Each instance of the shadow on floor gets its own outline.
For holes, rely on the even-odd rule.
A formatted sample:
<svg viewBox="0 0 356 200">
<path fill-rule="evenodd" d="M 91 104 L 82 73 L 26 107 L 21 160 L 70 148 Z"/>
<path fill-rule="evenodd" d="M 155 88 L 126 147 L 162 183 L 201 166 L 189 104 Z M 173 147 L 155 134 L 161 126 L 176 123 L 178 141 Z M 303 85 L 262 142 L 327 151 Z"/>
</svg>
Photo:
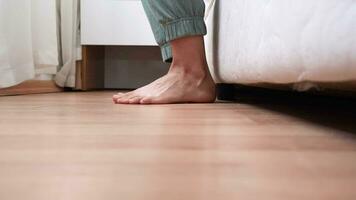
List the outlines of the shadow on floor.
<svg viewBox="0 0 356 200">
<path fill-rule="evenodd" d="M 232 101 L 240 103 L 251 104 L 263 108 L 290 115 L 321 125 L 346 132 L 347 135 L 356 139 L 356 96 L 335 96 L 322 94 L 293 92 L 291 91 L 282 91 L 237 85 L 220 84 L 218 87 L 218 99 Z"/>
</svg>

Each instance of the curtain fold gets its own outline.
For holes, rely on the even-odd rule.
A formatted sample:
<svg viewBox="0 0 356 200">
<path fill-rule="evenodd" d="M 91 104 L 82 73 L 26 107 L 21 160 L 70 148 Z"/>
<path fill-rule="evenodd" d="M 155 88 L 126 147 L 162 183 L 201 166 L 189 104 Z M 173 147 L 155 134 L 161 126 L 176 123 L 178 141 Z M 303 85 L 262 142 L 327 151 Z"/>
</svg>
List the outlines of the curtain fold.
<svg viewBox="0 0 356 200">
<path fill-rule="evenodd" d="M 57 44 L 56 39 L 56 26 L 54 23 L 56 19 L 55 15 L 51 15 L 51 10 L 55 10 L 55 5 L 47 0 L 10 0 L 0 0 L 0 88 L 9 87 L 20 83 L 26 80 L 32 79 L 36 76 L 36 71 L 46 68 L 46 72 L 50 71 L 54 74 L 58 65 L 58 60 L 55 58 L 59 56 L 56 48 Z"/>
<path fill-rule="evenodd" d="M 60 65 L 59 70 L 55 78 L 56 84 L 62 87 L 68 87 L 75 88 L 76 70 L 76 61 L 81 59 L 80 29 L 80 0 L 70 0 L 72 1 L 64 0 L 56 0 L 57 10 L 57 16 L 59 51 L 60 53 L 59 57 Z"/>
<path fill-rule="evenodd" d="M 31 4 L 31 15 L 32 37 L 32 52 L 35 65 L 35 69 L 36 75 L 44 74 L 52 76 L 56 74 L 58 65 L 58 52 L 57 31 L 57 27 L 56 22 L 57 18 L 55 12 L 56 6 L 55 1 L 51 0 L 30 0 Z"/>
<path fill-rule="evenodd" d="M 75 78 L 76 60 L 81 59 L 80 32 L 80 0 L 0 0 L 0 88 L 10 87 L 18 84 L 24 81 L 32 79 L 39 75 L 50 75 L 47 77 L 55 76 L 55 80 L 58 85 L 62 87 L 75 87 Z"/>
<path fill-rule="evenodd" d="M 30 6 L 30 2 L 24 1 L 16 1 L 0 0 L 0 88 L 10 87 L 19 83 L 25 80 L 33 78 L 35 74 L 34 64 L 32 54 L 31 31 L 31 23 L 29 17 L 31 13 Z M 17 8 L 17 12 L 13 12 L 14 8 Z"/>
</svg>

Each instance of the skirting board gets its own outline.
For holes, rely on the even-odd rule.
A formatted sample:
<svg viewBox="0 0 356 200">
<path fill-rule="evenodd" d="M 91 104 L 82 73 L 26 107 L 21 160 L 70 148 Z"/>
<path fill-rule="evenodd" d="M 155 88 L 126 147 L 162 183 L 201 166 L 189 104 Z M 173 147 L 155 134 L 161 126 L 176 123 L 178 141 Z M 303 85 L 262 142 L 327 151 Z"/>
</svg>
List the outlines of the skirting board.
<svg viewBox="0 0 356 200">
<path fill-rule="evenodd" d="M 53 81 L 29 80 L 31 81 L 26 81 L 18 85 L 12 87 L 1 89 L 0 90 L 0 96 L 17 95 L 35 94 L 46 93 L 50 93 L 61 92 L 64 90 L 63 89 L 59 87 Z"/>
</svg>

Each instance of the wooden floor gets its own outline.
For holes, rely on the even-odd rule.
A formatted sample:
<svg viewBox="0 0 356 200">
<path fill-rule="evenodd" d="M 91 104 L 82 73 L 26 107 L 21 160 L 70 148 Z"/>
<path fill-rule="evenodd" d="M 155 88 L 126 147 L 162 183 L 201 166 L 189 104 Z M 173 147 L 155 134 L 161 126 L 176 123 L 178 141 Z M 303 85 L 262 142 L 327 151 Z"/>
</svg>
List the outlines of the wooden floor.
<svg viewBox="0 0 356 200">
<path fill-rule="evenodd" d="M 111 92 L 90 92 L 86 93 L 66 93 L 5 97 L 0 97 L 0 200 L 200 200 L 287 200 L 352 200 L 356 199 L 356 120 L 345 114 L 335 115 L 328 109 L 310 109 L 318 105 L 296 105 L 292 103 L 283 105 L 244 103 L 231 103 L 141 106 L 115 105 L 111 103 Z"/>
</svg>

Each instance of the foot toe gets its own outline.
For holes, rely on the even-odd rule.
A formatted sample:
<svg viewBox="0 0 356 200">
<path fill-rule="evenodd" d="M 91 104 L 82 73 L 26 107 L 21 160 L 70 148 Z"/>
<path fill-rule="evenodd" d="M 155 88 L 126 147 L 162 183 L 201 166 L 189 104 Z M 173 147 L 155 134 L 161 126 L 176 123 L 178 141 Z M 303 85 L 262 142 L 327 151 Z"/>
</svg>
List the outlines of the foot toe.
<svg viewBox="0 0 356 200">
<path fill-rule="evenodd" d="M 119 99 L 115 102 L 118 104 L 128 104 L 128 100 L 126 99 Z"/>
<path fill-rule="evenodd" d="M 125 95 L 124 97 L 117 99 L 117 103 L 122 104 L 128 104 L 130 99 L 132 98 L 129 96 L 126 97 Z"/>
<path fill-rule="evenodd" d="M 118 93 L 114 95 L 113 94 L 113 99 L 117 99 L 123 96 L 124 95 L 126 94 L 124 93 Z"/>
<path fill-rule="evenodd" d="M 136 97 L 129 99 L 129 104 L 139 104 L 142 98 L 140 97 Z"/>
<path fill-rule="evenodd" d="M 152 104 L 153 100 L 151 97 L 144 97 L 146 98 L 142 98 L 140 101 L 140 104 Z"/>
<path fill-rule="evenodd" d="M 115 99 L 117 103 L 125 102 L 129 100 L 127 99 L 129 99 L 136 94 L 133 93 L 135 92 L 129 92 L 127 93 L 126 93 L 123 95 L 116 99 Z"/>
</svg>

